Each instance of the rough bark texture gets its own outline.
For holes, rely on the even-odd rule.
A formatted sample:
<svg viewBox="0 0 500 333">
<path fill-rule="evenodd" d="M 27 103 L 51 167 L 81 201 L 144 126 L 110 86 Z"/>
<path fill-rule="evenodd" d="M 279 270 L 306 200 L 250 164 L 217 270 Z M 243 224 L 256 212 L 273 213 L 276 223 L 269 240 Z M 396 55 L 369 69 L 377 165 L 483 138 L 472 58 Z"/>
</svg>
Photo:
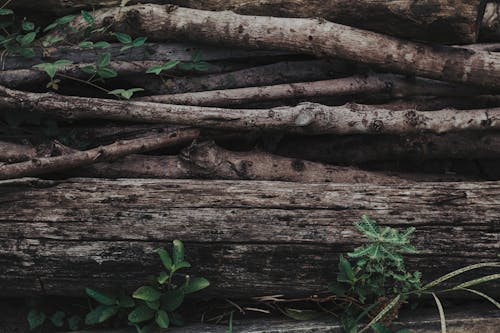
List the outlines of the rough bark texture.
<svg viewBox="0 0 500 333">
<path fill-rule="evenodd" d="M 280 107 L 268 109 L 230 109 L 176 105 L 145 102 L 131 102 L 114 100 L 65 96 L 48 93 L 42 94 L 21 92 L 0 87 L 0 106 L 40 112 L 69 119 L 100 119 L 167 123 L 228 130 L 278 130 L 309 134 L 403 134 L 425 132 L 441 133 L 456 131 L 500 129 L 500 109 L 466 110 L 468 111 L 448 109 L 432 112 L 409 110 L 391 111 L 375 106 L 352 104 L 332 107 L 310 103 L 303 103 L 295 107 Z"/>
<path fill-rule="evenodd" d="M 151 0 L 147 2 L 162 4 L 175 4 L 193 8 L 208 10 L 231 10 L 242 14 L 257 15 L 295 17 L 321 17 L 331 21 L 409 38 L 428 40 L 447 43 L 467 43 L 476 41 L 486 1 L 476 0 L 461 0 L 457 1 L 445 0 L 409 0 L 399 1 L 363 0 L 359 1 L 337 0 L 328 1 L 316 0 L 264 0 L 260 1 L 232 0 Z M 120 1 L 85 0 L 87 1 L 49 0 L 41 7 L 37 5 L 36 10 L 43 9 L 61 14 L 92 6 L 119 6 Z M 33 2 L 29 0 L 16 0 L 11 7 L 33 9 Z M 133 0 L 130 4 L 142 2 Z"/>
<path fill-rule="evenodd" d="M 403 77 L 389 74 L 368 74 L 330 80 L 284 84 L 270 86 L 220 90 L 169 95 L 160 95 L 144 97 L 138 100 L 144 101 L 185 105 L 210 106 L 220 106 L 239 105 L 259 101 L 295 99 L 303 99 L 333 96 L 352 95 L 360 94 L 367 95 L 381 93 L 397 97 L 420 95 L 445 96 L 454 96 L 475 95 L 481 92 L 476 89 L 462 86 L 452 85 L 437 81 L 422 79 L 407 79 Z"/>
<path fill-rule="evenodd" d="M 259 66 L 232 72 L 220 74 L 206 75 L 198 77 L 180 78 L 169 78 L 167 86 L 163 80 L 157 80 L 134 77 L 126 78 L 136 86 L 142 87 L 148 91 L 155 94 L 165 94 L 182 93 L 215 90 L 278 84 L 284 83 L 322 80 L 337 77 L 340 73 L 349 72 L 349 66 L 345 63 L 340 61 L 324 59 L 317 60 L 295 61 L 285 61 L 273 64 Z"/>
<path fill-rule="evenodd" d="M 80 295 L 85 286 L 112 287 L 118 281 L 131 288 L 161 267 L 153 249 L 174 239 L 182 239 L 186 244 L 188 260 L 193 263 L 193 274 L 207 277 L 212 283 L 209 293 L 222 297 L 244 297 L 270 294 L 305 295 L 323 290 L 329 280 L 334 278 L 339 254 L 352 249 L 364 241 L 355 231 L 352 222 L 367 214 L 383 225 L 417 227 L 414 242 L 420 253 L 410 258 L 408 266 L 422 270 L 426 280 L 467 264 L 496 260 L 500 246 L 499 183 L 433 183 L 381 186 L 369 184 L 304 184 L 277 182 L 150 180 L 129 180 L 77 179 L 59 182 L 26 179 L 0 182 L 0 272 L 0 295 L 31 295 L 43 292 L 62 295 Z M 498 295 L 499 285 L 497 281 L 486 287 L 491 294 Z M 481 274 L 493 273 L 487 270 Z"/>
<path fill-rule="evenodd" d="M 0 179 L 10 179 L 43 174 L 60 171 L 94 163 L 104 160 L 110 160 L 119 158 L 127 155 L 150 151 L 163 148 L 183 142 L 188 143 L 199 136 L 199 130 L 179 130 L 174 132 L 158 134 L 151 136 L 125 141 L 121 141 L 108 146 L 105 146 L 85 151 L 78 151 L 55 157 L 37 158 L 30 161 L 4 165 L 0 166 Z"/>
<path fill-rule="evenodd" d="M 174 38 L 178 39 L 250 48 L 267 49 L 278 49 L 296 52 L 302 52 L 319 56 L 332 56 L 374 65 L 390 71 L 421 76 L 444 81 L 460 82 L 495 88 L 500 88 L 500 55 L 483 51 L 475 51 L 464 48 L 431 45 L 406 41 L 376 33 L 316 19 L 299 19 L 237 15 L 229 11 L 215 12 L 170 6 L 149 5 L 132 6 L 121 9 L 110 9 L 96 12 L 96 22 L 98 26 L 113 24 L 114 29 L 134 35 L 142 34 L 158 40 Z M 84 25 L 81 20 L 73 24 L 78 28 Z"/>
<path fill-rule="evenodd" d="M 25 160 L 33 157 L 37 155 L 36 149 L 28 145 L 25 145 L 8 142 L 4 142 L 0 141 L 0 162 L 9 162 Z"/>
<path fill-rule="evenodd" d="M 339 165 L 350 165 L 379 160 L 398 160 L 403 159 L 419 161 L 429 159 L 445 159 L 449 158 L 464 159 L 484 159 L 493 158 L 500 155 L 500 134 L 493 132 L 464 133 L 449 133 L 445 135 L 429 134 L 423 134 L 400 136 L 381 135 L 376 138 L 361 135 L 341 136 L 334 136 L 330 135 L 309 137 L 301 137 L 293 136 L 284 138 L 269 151 L 281 155 Z"/>
</svg>

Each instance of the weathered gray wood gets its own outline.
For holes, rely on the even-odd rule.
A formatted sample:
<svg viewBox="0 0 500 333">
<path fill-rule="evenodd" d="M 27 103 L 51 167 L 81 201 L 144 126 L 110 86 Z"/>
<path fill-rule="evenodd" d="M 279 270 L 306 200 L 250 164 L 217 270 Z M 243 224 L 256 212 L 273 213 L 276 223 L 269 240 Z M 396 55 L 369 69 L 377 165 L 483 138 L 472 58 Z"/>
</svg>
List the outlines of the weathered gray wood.
<svg viewBox="0 0 500 333">
<path fill-rule="evenodd" d="M 207 277 L 213 283 L 207 294 L 222 297 L 245 297 L 269 294 L 305 295 L 324 290 L 327 282 L 334 278 L 339 255 L 352 249 L 363 241 L 351 225 L 364 213 L 385 225 L 404 227 L 411 225 L 418 228 L 413 241 L 421 253 L 410 258 L 410 267 L 423 271 L 426 280 L 468 264 L 496 260 L 500 247 L 500 183 L 430 183 L 381 186 L 366 184 L 302 184 L 279 182 L 156 180 L 128 180 L 76 179 L 64 181 L 27 180 L 0 181 L 0 296 L 41 294 L 43 288 L 48 294 L 79 295 L 85 286 L 110 287 L 119 283 L 129 288 L 136 287 L 147 275 L 161 269 L 154 249 L 175 239 L 181 239 L 186 243 L 188 259 L 194 266 L 193 274 Z M 486 287 L 493 295 L 498 294 L 498 282 Z"/>
<path fill-rule="evenodd" d="M 232 10 L 239 13 L 254 15 L 297 17 L 321 17 L 335 22 L 410 38 L 452 43 L 476 42 L 486 0 L 461 0 L 457 1 L 427 0 L 414 1 L 410 0 L 361 0 L 356 1 L 340 0 L 323 1 L 319 0 L 262 0 L 258 1 L 238 0 L 150 0 L 147 2 L 162 4 L 175 4 L 193 8 L 208 10 Z M 94 6 L 118 6 L 122 0 L 114 0 L 110 1 L 96 0 L 75 1 L 69 0 L 48 0 L 41 6 L 35 6 L 36 10 L 42 10 L 59 13 L 75 12 L 79 9 Z M 18 0 L 10 5 L 15 8 L 33 9 L 34 3 L 30 0 Z M 144 1 L 131 0 L 128 4 L 136 4 Z"/>
</svg>

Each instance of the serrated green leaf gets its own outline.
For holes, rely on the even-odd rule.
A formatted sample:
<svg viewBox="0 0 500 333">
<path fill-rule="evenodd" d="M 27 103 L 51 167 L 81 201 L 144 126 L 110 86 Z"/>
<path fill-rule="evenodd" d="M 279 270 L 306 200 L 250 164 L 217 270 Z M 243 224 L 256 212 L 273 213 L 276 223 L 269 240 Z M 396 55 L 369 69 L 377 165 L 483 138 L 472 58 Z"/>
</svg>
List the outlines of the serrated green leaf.
<svg viewBox="0 0 500 333">
<path fill-rule="evenodd" d="M 159 300 L 162 293 L 155 288 L 150 286 L 142 286 L 135 291 L 132 296 L 134 298 L 146 301 L 153 302 Z"/>
<path fill-rule="evenodd" d="M 184 294 L 183 290 L 179 289 L 175 289 L 167 292 L 161 296 L 161 308 L 169 312 L 173 312 L 174 311 L 178 308 L 180 307 L 184 300 Z"/>
<path fill-rule="evenodd" d="M 155 321 L 160 328 L 164 328 L 165 329 L 169 327 L 170 323 L 169 317 L 167 313 L 165 311 L 161 310 L 158 310 L 155 317 Z"/>
<path fill-rule="evenodd" d="M 90 288 L 86 288 L 85 290 L 87 295 L 99 303 L 105 305 L 111 305 L 116 304 L 117 300 L 113 297 L 109 295 L 102 293 Z"/>
<path fill-rule="evenodd" d="M 128 315 L 128 320 L 132 323 L 138 323 L 146 321 L 152 319 L 155 315 L 155 311 L 151 309 L 145 305 L 141 305 L 137 307 Z"/>
<path fill-rule="evenodd" d="M 182 288 L 184 294 L 189 294 L 197 292 L 202 290 L 210 286 L 210 282 L 207 279 L 203 278 L 192 278 L 187 281 Z"/>
<path fill-rule="evenodd" d="M 117 40 L 120 42 L 124 44 L 128 44 L 132 43 L 132 38 L 128 34 L 116 32 L 112 34 L 117 38 Z"/>
<path fill-rule="evenodd" d="M 43 325 L 46 319 L 46 315 L 42 312 L 34 309 L 29 311 L 27 318 L 29 324 L 30 330 L 32 330 Z"/>
<path fill-rule="evenodd" d="M 174 240 L 173 243 L 173 263 L 177 268 L 184 260 L 184 256 L 185 252 L 183 243 L 179 240 Z"/>
</svg>

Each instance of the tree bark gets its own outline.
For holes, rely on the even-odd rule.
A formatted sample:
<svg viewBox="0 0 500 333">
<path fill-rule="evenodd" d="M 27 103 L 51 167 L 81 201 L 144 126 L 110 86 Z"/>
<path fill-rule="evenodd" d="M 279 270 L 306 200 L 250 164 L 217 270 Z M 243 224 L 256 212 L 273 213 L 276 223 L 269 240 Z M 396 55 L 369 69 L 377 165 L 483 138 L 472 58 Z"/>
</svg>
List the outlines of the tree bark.
<svg viewBox="0 0 500 333">
<path fill-rule="evenodd" d="M 146 152 L 163 148 L 183 142 L 188 143 L 199 136 L 199 131 L 186 129 L 168 133 L 164 133 L 146 137 L 114 143 L 114 144 L 85 151 L 79 151 L 55 157 L 37 158 L 30 161 L 10 164 L 0 166 L 0 179 L 11 179 L 50 173 L 64 170 L 95 163 L 100 161 L 116 159 L 131 154 Z"/>
<path fill-rule="evenodd" d="M 395 35 L 401 37 L 445 43 L 474 43 L 477 39 L 486 1 L 476 0 L 442 1 L 434 0 L 406 1 L 391 1 L 369 0 L 356 1 L 336 0 L 326 2 L 319 0 L 266 0 L 260 1 L 228 0 L 151 0 L 147 2 L 162 4 L 175 4 L 193 8 L 208 10 L 230 10 L 240 13 L 250 15 L 282 16 L 289 17 L 321 17 L 334 22 Z M 50 0 L 40 8 L 35 6 L 36 10 L 45 10 L 61 14 L 95 6 L 116 6 L 120 4 L 119 0 L 113 1 L 91 0 L 82 1 Z M 11 6 L 15 8 L 34 8 L 33 2 L 26 0 L 17 0 Z M 130 4 L 139 3 L 133 0 Z"/>
<path fill-rule="evenodd" d="M 178 238 L 185 242 L 188 260 L 194 265 L 191 274 L 208 278 L 211 282 L 210 294 L 221 298 L 285 294 L 290 296 L 309 295 L 325 289 L 328 282 L 335 278 L 339 255 L 355 248 L 365 241 L 351 224 L 365 213 L 381 224 L 399 227 L 415 226 L 417 231 L 413 239 L 419 253 L 409 258 L 409 268 L 421 270 L 426 281 L 468 264 L 496 260 L 500 246 L 499 183 L 430 183 L 378 185 L 368 184 L 308 184 L 277 182 L 154 180 L 130 180 L 76 179 L 65 181 L 24 180 L 0 182 L 0 268 L 0 296 L 29 296 L 45 292 L 50 295 L 82 295 L 84 287 L 104 288 L 122 285 L 127 288 L 135 288 L 147 279 L 148 273 L 160 272 L 160 262 L 153 250 Z M 498 295 L 499 282 L 487 285 L 488 292 Z M 474 273 L 474 277 L 496 272 L 492 269 Z"/>
<path fill-rule="evenodd" d="M 412 160 L 416 161 L 438 159 L 488 159 L 500 156 L 500 134 L 493 132 L 466 132 L 462 133 L 449 133 L 445 135 L 427 134 L 406 135 L 402 136 L 385 135 L 377 136 L 376 140 L 369 136 L 362 135 L 340 136 L 334 136 L 330 135 L 305 137 L 292 136 L 283 138 L 270 152 L 285 156 L 339 165 L 357 165 L 371 161 L 390 160 Z"/>
<path fill-rule="evenodd" d="M 170 6 L 163 6 L 148 4 L 116 9 L 96 11 L 96 26 L 113 25 L 113 29 L 135 35 L 145 35 L 154 40 L 179 39 L 249 48 L 268 49 L 277 49 L 295 52 L 302 52 L 319 56 L 336 57 L 373 65 L 385 70 L 425 77 L 438 80 L 472 84 L 485 87 L 500 88 L 500 55 L 483 51 L 475 51 L 464 48 L 438 46 L 406 41 L 376 33 L 317 19 L 298 19 L 239 15 L 231 12 L 214 12 Z M 72 23 L 74 28 L 79 29 L 86 24 L 81 18 Z"/>
<path fill-rule="evenodd" d="M 171 94 L 237 88 L 259 86 L 297 82 L 323 80 L 339 76 L 340 73 L 348 73 L 352 70 L 349 65 L 341 61 L 326 59 L 319 59 L 317 60 L 293 61 L 285 61 L 267 65 L 258 66 L 228 73 L 207 75 L 196 77 L 169 78 L 166 85 L 164 80 L 154 80 L 150 78 L 146 79 L 141 77 L 130 77 L 126 79 L 136 86 L 142 87 L 146 90 L 154 94 Z"/>
<path fill-rule="evenodd" d="M 169 95 L 158 95 L 145 97 L 138 99 L 143 101 L 172 104 L 204 106 L 220 106 L 239 105 L 248 103 L 274 100 L 301 99 L 348 95 L 366 95 L 380 93 L 398 97 L 421 95 L 444 96 L 463 96 L 480 94 L 480 90 L 464 86 L 452 85 L 442 82 L 417 78 L 413 80 L 390 74 L 369 74 L 329 80 L 283 84 L 270 86 L 220 90 Z"/>
<path fill-rule="evenodd" d="M 447 109 L 430 113 L 410 109 L 397 111 L 385 110 L 375 106 L 352 104 L 332 107 L 310 103 L 304 103 L 294 107 L 280 107 L 269 109 L 230 109 L 175 105 L 146 102 L 130 102 L 114 100 L 65 96 L 47 93 L 43 94 L 28 93 L 0 87 L 0 106 L 39 112 L 70 119 L 101 119 L 166 123 L 229 130 L 252 130 L 285 131 L 308 134 L 404 134 L 425 132 L 440 133 L 455 131 L 487 130 L 500 128 L 500 109 L 468 110 L 457 110 Z"/>
</svg>

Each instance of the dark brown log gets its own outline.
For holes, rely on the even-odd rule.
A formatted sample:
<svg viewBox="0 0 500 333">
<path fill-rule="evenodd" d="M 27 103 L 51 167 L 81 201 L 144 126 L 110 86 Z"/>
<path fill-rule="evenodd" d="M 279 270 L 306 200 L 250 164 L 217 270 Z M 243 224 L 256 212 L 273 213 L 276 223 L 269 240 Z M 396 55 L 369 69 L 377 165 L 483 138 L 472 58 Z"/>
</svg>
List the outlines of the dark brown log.
<svg viewBox="0 0 500 333">
<path fill-rule="evenodd" d="M 428 159 L 486 159 L 500 156 L 500 134 L 493 132 L 483 132 L 477 133 L 465 132 L 463 133 L 449 133 L 444 135 L 430 134 L 423 134 L 400 136 L 380 135 L 375 139 L 369 136 L 360 135 L 344 136 L 334 136 L 330 135 L 305 137 L 292 136 L 283 138 L 271 151 L 276 154 L 337 165 L 353 165 L 380 160 L 399 160 L 403 159 L 416 161 Z"/>
<path fill-rule="evenodd" d="M 166 4 L 175 4 L 193 8 L 208 10 L 232 10 L 242 14 L 257 15 L 295 17 L 321 17 L 331 21 L 409 38 L 449 43 L 471 43 L 476 41 L 486 1 L 474 0 L 444 1 L 431 0 L 409 1 L 391 1 L 369 0 L 355 1 L 337 0 L 325 2 L 320 0 L 265 0 L 261 1 L 227 0 L 150 0 L 151 3 Z M 116 6 L 120 4 L 120 0 L 112 1 L 88 0 L 84 1 L 50 0 L 41 7 L 36 5 L 36 11 L 40 9 L 61 14 L 92 6 Z M 11 5 L 15 8 L 33 9 L 33 3 L 29 0 L 17 0 Z M 139 3 L 142 1 L 131 0 L 129 4 Z"/>
<path fill-rule="evenodd" d="M 184 62 L 192 61 L 194 53 L 201 52 L 203 61 L 211 62 L 224 61 L 228 62 L 241 60 L 258 59 L 287 55 L 290 53 L 279 51 L 253 50 L 234 49 L 209 46 L 201 44 L 183 43 L 147 43 L 142 46 L 130 49 L 125 52 L 119 50 L 124 46 L 121 44 L 112 44 L 104 51 L 110 53 L 113 60 L 120 62 L 136 62 L 159 61 L 164 63 L 170 60 L 178 60 Z M 56 48 L 43 49 L 43 51 L 37 50 L 37 55 L 33 58 L 11 55 L 4 57 L 0 67 L 4 70 L 29 69 L 35 65 L 46 62 L 54 62 L 61 59 L 66 59 L 78 63 L 95 63 L 102 52 L 91 49 L 84 49 L 77 47 L 70 47 L 61 45 Z"/>
<path fill-rule="evenodd" d="M 294 61 L 285 61 L 273 64 L 258 66 L 228 73 L 208 75 L 198 77 L 180 78 L 169 78 L 167 86 L 163 80 L 154 80 L 151 78 L 131 77 L 126 79 L 136 86 L 142 87 L 149 92 L 156 94 L 163 94 L 182 93 L 246 87 L 259 86 L 296 82 L 313 81 L 338 77 L 340 73 L 349 73 L 351 70 L 345 62 L 334 60 L 320 59 L 318 60 Z"/>
<path fill-rule="evenodd" d="M 332 56 L 377 66 L 385 70 L 445 81 L 464 83 L 493 88 L 500 88 L 500 55 L 483 51 L 475 51 L 464 48 L 438 46 L 406 41 L 376 33 L 316 19 L 298 19 L 239 15 L 228 11 L 222 12 L 214 12 L 177 7 L 147 4 L 100 11 L 96 12 L 96 26 L 113 25 L 113 29 L 135 35 L 139 32 L 156 40 L 178 39 L 259 49 L 267 48 L 306 53 L 321 56 Z M 80 19 L 73 23 L 74 28 L 79 29 L 85 26 L 84 20 Z"/>
<path fill-rule="evenodd" d="M 381 93 L 397 97 L 421 95 L 444 96 L 463 96 L 480 94 L 480 90 L 469 87 L 448 84 L 442 82 L 424 79 L 408 79 L 400 76 L 388 74 L 369 74 L 329 80 L 285 84 L 269 86 L 219 90 L 168 95 L 159 95 L 144 97 L 137 100 L 152 102 L 172 104 L 206 106 L 220 106 L 241 105 L 257 101 L 261 101 L 312 98 L 348 95 L 367 95 Z"/>
<path fill-rule="evenodd" d="M 183 142 L 188 143 L 199 136 L 199 131 L 192 129 L 184 129 L 168 133 L 164 133 L 136 139 L 118 142 L 111 145 L 100 147 L 85 151 L 79 151 L 55 157 L 37 158 L 30 161 L 4 165 L 0 165 L 0 179 L 11 179 L 50 173 L 64 170 L 91 164 L 101 161 L 112 160 L 131 154 L 135 154 L 160 149 Z"/>
<path fill-rule="evenodd" d="M 28 145 L 25 145 L 7 142 L 0 141 L 0 162 L 12 162 L 25 160 L 33 157 L 37 155 L 36 149 Z"/>
<path fill-rule="evenodd" d="M 447 109 L 434 112 L 424 112 L 412 110 L 391 111 L 374 106 L 351 104 L 332 107 L 310 103 L 304 103 L 294 107 L 280 107 L 269 109 L 230 109 L 175 105 L 146 102 L 135 102 L 66 96 L 47 93 L 43 94 L 29 93 L 12 90 L 0 86 L 0 104 L 8 108 L 15 108 L 53 115 L 69 119 L 101 119 L 167 123 L 228 130 L 274 130 L 313 134 L 402 134 L 426 132 L 439 133 L 454 131 L 484 130 L 500 128 L 500 109 L 464 110 Z"/>
<path fill-rule="evenodd" d="M 364 241 L 351 225 L 364 213 L 382 224 L 399 227 L 416 226 L 414 243 L 421 252 L 409 259 L 409 268 L 422 270 L 426 281 L 468 264 L 496 260 L 500 246 L 499 183 L 428 183 L 379 185 L 365 184 L 308 184 L 277 182 L 154 180 L 129 180 L 77 179 L 65 181 L 24 180 L 0 182 L 0 296 L 42 294 L 42 286 L 47 294 L 80 295 L 85 287 L 92 286 L 96 288 L 116 286 L 117 281 L 125 287 L 134 288 L 150 273 L 160 271 L 159 260 L 153 250 L 176 238 L 186 243 L 188 260 L 193 264 L 192 274 L 207 277 L 211 282 L 209 294 L 221 297 L 245 297 L 271 294 L 306 295 L 323 290 L 334 277 L 339 254 L 351 250 Z M 486 287 L 492 295 L 498 294 L 498 281 Z M 498 272 L 498 268 L 474 272 L 474 276 Z"/>
</svg>

